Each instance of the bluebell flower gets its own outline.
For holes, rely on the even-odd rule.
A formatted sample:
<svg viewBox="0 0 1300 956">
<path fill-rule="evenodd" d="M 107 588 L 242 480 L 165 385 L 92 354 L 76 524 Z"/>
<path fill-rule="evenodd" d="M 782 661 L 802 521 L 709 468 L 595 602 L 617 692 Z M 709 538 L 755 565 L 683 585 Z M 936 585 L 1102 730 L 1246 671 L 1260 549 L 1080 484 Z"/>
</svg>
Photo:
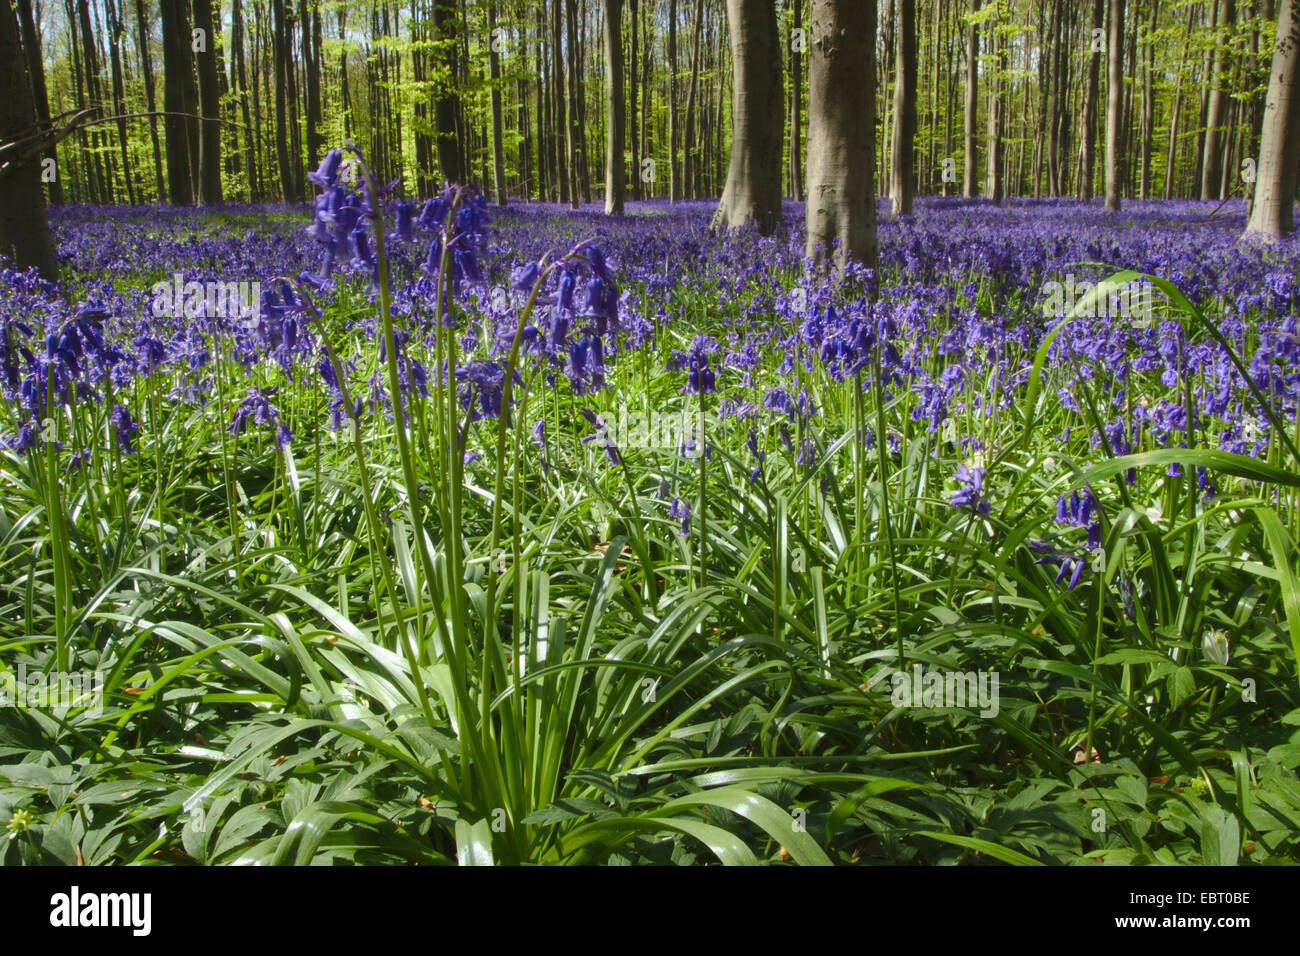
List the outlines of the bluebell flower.
<svg viewBox="0 0 1300 956">
<path fill-rule="evenodd" d="M 964 464 L 958 464 L 955 476 L 961 487 L 952 496 L 950 500 L 951 507 L 961 510 L 968 509 L 980 515 L 986 515 L 991 511 L 991 506 L 984 496 L 983 487 L 985 469 L 978 467 L 969 468 Z"/>
</svg>

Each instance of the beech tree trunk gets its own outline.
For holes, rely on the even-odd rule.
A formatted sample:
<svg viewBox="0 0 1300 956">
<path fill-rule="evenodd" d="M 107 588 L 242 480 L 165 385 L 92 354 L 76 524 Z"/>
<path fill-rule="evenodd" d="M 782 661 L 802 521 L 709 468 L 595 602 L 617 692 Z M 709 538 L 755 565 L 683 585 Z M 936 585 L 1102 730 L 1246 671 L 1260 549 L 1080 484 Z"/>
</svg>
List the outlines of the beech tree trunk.
<svg viewBox="0 0 1300 956">
<path fill-rule="evenodd" d="M 611 215 L 623 215 L 625 200 L 624 117 L 623 65 L 621 49 L 621 32 L 622 0 L 604 0 L 607 92 L 606 168 L 605 213 Z"/>
<path fill-rule="evenodd" d="M 1104 30 L 1104 0 L 1094 0 L 1092 13 L 1091 32 L 1088 37 L 1089 60 L 1088 65 L 1088 76 L 1081 127 L 1081 168 L 1078 186 L 1078 197 L 1084 201 L 1092 200 L 1093 194 L 1097 125 L 1097 105 L 1099 89 L 1101 52 L 1104 46 L 1104 34 L 1097 32 Z M 1103 39 L 1103 44 L 1097 45 L 1092 41 L 1100 35 Z"/>
<path fill-rule="evenodd" d="M 1203 148 L 1202 176 L 1200 199 L 1205 200 L 1222 198 L 1221 187 L 1225 142 L 1224 129 L 1229 97 L 1224 88 L 1229 52 L 1228 41 L 1235 18 L 1235 5 L 1233 0 L 1221 0 L 1219 8 L 1219 27 L 1224 30 L 1224 35 L 1216 47 L 1210 91 L 1205 138 Z"/>
<path fill-rule="evenodd" d="M 451 83 L 445 83 L 440 86 L 435 105 L 435 123 L 437 131 L 437 148 L 438 164 L 442 178 L 454 183 L 463 183 L 466 172 L 461 168 L 459 148 L 456 137 L 456 119 L 459 108 L 459 100 Z M 455 52 L 456 46 L 455 29 L 456 11 L 454 0 L 435 0 L 433 10 L 435 36 L 439 42 L 439 54 L 447 58 L 449 71 L 454 79 Z"/>
<path fill-rule="evenodd" d="M 190 205 L 193 201 L 193 190 L 191 176 L 189 125 L 184 115 L 186 110 L 185 79 L 191 68 L 188 16 L 183 4 L 160 0 L 164 62 L 164 124 L 169 200 L 174 205 Z M 287 156 L 281 167 L 287 170 Z M 282 0 L 275 0 L 278 9 Z"/>
<path fill-rule="evenodd" d="M 149 114 L 149 126 L 154 165 L 157 201 L 162 202 L 167 194 L 163 171 L 162 154 L 157 123 L 152 62 L 147 41 L 143 0 L 135 0 L 137 35 L 137 45 L 141 62 L 143 84 L 145 89 L 146 107 Z"/>
<path fill-rule="evenodd" d="M 1005 38 L 993 34 L 991 48 L 994 55 L 994 63 L 998 72 L 989 82 L 989 105 L 987 121 L 986 174 L 986 193 L 993 202 L 1000 204 L 1003 198 L 1003 152 L 1002 143 L 1004 119 L 1004 104 L 1001 87 L 1005 81 L 1006 67 Z M 999 0 L 995 0 L 995 13 L 997 5 Z"/>
<path fill-rule="evenodd" d="M 1295 0 L 1281 0 L 1265 110 L 1255 191 L 1247 232 L 1272 237 L 1279 237 L 1294 231 L 1293 212 L 1300 158 L 1300 11 Z"/>
<path fill-rule="evenodd" d="M 48 100 L 39 35 L 36 30 L 32 10 L 32 0 L 19 0 L 18 8 L 21 24 L 22 43 L 26 57 L 31 93 L 35 109 L 35 118 L 46 125 L 50 119 Z M 64 195 L 61 181 L 58 175 L 56 147 L 52 146 L 42 153 L 42 160 L 54 160 L 55 177 L 46 183 L 50 205 L 60 206 L 64 204 Z"/>
<path fill-rule="evenodd" d="M 11 258 L 19 268 L 36 268 L 44 279 L 57 282 L 58 272 L 53 244 L 46 215 L 44 193 L 41 187 L 39 156 L 0 174 L 0 254 Z M 7 92 L 0 100 L 0 144 L 30 138 L 34 133 L 35 111 L 17 19 L 12 3 L 0 2 L 0 88 Z"/>
<path fill-rule="evenodd" d="M 752 220 L 764 235 L 772 233 L 781 217 L 783 124 L 783 98 L 780 42 L 772 0 L 728 0 L 727 7 L 734 75 L 732 121 L 732 148 L 726 184 L 714 221 L 735 230 Z"/>
<path fill-rule="evenodd" d="M 1109 34 L 1107 42 L 1108 76 L 1108 103 L 1106 139 L 1106 211 L 1118 211 L 1121 205 L 1123 132 L 1122 124 L 1123 96 L 1124 0 L 1109 0 Z"/>
<path fill-rule="evenodd" d="M 627 119 L 632 158 L 632 177 L 631 184 L 632 198 L 638 200 L 642 198 L 641 183 L 641 155 L 638 125 L 638 73 L 639 31 L 638 0 L 629 0 L 629 6 L 631 30 L 631 45 L 628 77 L 629 97 Z"/>
<path fill-rule="evenodd" d="M 567 108 L 569 123 L 567 135 L 569 175 L 571 185 L 570 206 L 575 209 L 580 206 L 580 198 L 586 198 L 583 183 L 583 126 L 579 112 L 578 34 L 576 0 L 566 0 L 567 68 Z"/>
<path fill-rule="evenodd" d="M 790 65 L 791 91 L 789 148 L 789 185 L 790 195 L 796 200 L 802 200 L 804 196 L 803 190 L 801 133 L 802 121 L 801 109 L 802 55 L 798 45 L 792 43 Z M 792 0 L 792 18 L 793 28 L 802 28 L 802 0 Z"/>
<path fill-rule="evenodd" d="M 963 182 L 963 196 L 969 198 L 976 196 L 977 140 L 976 131 L 978 99 L 978 68 L 979 48 L 978 25 L 972 22 L 968 27 L 967 50 L 967 77 L 966 81 L 964 127 L 965 132 Z M 980 6 L 980 0 L 970 0 L 970 12 L 972 16 L 978 13 Z"/>
<path fill-rule="evenodd" d="M 857 0 L 810 0 L 810 16 L 807 185 L 808 193 L 806 208 L 807 254 L 824 258 L 832 255 L 833 242 L 840 242 L 834 253 L 839 264 L 851 258 L 873 268 L 877 258 L 876 218 L 873 188 L 875 181 L 875 67 L 876 3 Z"/>
<path fill-rule="evenodd" d="M 912 210 L 914 185 L 914 145 L 916 126 L 917 52 L 915 14 L 915 0 L 899 0 L 897 11 L 897 70 L 894 95 L 894 122 L 891 155 L 891 186 L 892 210 L 894 215 L 910 215 Z"/>
<path fill-rule="evenodd" d="M 195 30 L 203 30 L 203 44 L 197 56 L 202 123 L 200 133 L 200 201 L 205 204 L 221 203 L 222 199 L 220 153 L 220 140 L 221 130 L 216 60 L 218 39 L 214 32 L 211 0 L 193 0 Z"/>
<path fill-rule="evenodd" d="M 667 109 L 668 117 L 669 173 L 669 201 L 676 202 L 680 197 L 680 187 L 677 156 L 679 134 L 677 126 L 676 108 L 677 26 L 677 9 L 676 0 L 669 0 L 668 11 L 668 32 L 667 47 L 669 80 Z"/>
<path fill-rule="evenodd" d="M 502 99 L 500 85 L 499 37 L 496 33 L 496 3 L 488 3 L 489 42 L 489 72 L 491 83 L 490 97 L 492 120 L 492 138 L 494 189 L 497 205 L 502 206 L 507 205 L 503 132 Z"/>
</svg>

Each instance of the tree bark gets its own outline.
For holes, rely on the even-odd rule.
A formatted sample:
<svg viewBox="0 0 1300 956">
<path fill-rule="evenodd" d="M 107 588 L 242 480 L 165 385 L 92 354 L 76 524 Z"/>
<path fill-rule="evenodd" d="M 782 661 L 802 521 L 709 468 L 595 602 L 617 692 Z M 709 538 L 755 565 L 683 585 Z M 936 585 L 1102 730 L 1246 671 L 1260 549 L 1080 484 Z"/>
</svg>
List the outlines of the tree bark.
<svg viewBox="0 0 1300 956">
<path fill-rule="evenodd" d="M 965 132 L 963 182 L 963 196 L 969 198 L 976 196 L 977 138 L 976 133 L 978 98 L 978 70 L 979 48 L 978 25 L 973 22 L 968 26 L 967 47 L 967 76 L 965 96 L 964 128 Z M 973 16 L 979 12 L 980 0 L 970 0 L 970 14 Z"/>
<path fill-rule="evenodd" d="M 876 219 L 873 189 L 875 181 L 875 69 L 876 4 L 857 0 L 812 0 L 810 7 L 810 62 L 808 112 L 809 120 L 807 172 L 809 197 L 806 206 L 807 254 L 822 257 L 835 256 L 840 264 L 852 258 L 874 268 L 877 257 Z M 857 95 L 844 95 L 847 89 Z"/>
<path fill-rule="evenodd" d="M 1281 0 L 1261 137 L 1260 158 L 1253 202 L 1247 232 L 1272 237 L 1279 237 L 1294 231 L 1294 203 L 1297 186 L 1297 172 L 1300 168 L 1300 11 L 1295 0 Z"/>
<path fill-rule="evenodd" d="M 1104 27 L 1104 0 L 1094 0 L 1091 24 L 1092 34 L 1088 37 L 1089 49 L 1088 77 L 1081 128 L 1081 169 L 1078 187 L 1078 197 L 1085 202 L 1092 200 L 1094 179 L 1097 107 L 1100 79 L 1101 50 L 1093 48 L 1093 40 Z"/>
<path fill-rule="evenodd" d="M 912 211 L 914 184 L 914 145 L 916 125 L 917 53 L 915 14 L 915 0 L 899 0 L 897 11 L 897 67 L 894 96 L 894 113 L 895 117 L 891 155 L 891 186 L 892 210 L 894 215 L 910 215 Z"/>
<path fill-rule="evenodd" d="M 629 98 L 627 119 L 632 158 L 631 168 L 632 172 L 631 191 L 633 199 L 638 200 L 642 198 L 640 171 L 641 167 L 641 156 L 638 126 L 638 71 L 639 33 L 638 0 L 629 0 L 630 23 L 631 27 L 629 70 L 628 74 Z"/>
<path fill-rule="evenodd" d="M 728 0 L 727 8 L 734 74 L 732 121 L 732 151 L 726 184 L 714 221 L 733 230 L 752 220 L 763 234 L 772 234 L 781 218 L 783 123 L 783 98 L 780 43 L 774 4 L 767 0 Z"/>
<path fill-rule="evenodd" d="M 686 124 L 683 145 L 682 174 L 683 192 L 692 198 L 700 196 L 698 179 L 699 155 L 696 126 L 696 96 L 698 83 L 701 34 L 703 19 L 703 0 L 697 0 L 695 15 L 695 25 L 686 111 Z"/>
<path fill-rule="evenodd" d="M 1121 206 L 1123 133 L 1122 123 L 1123 91 L 1124 0 L 1109 0 L 1109 33 L 1107 45 L 1108 71 L 1108 102 L 1106 140 L 1106 211 L 1118 211 Z"/>
<path fill-rule="evenodd" d="M 437 148 L 438 164 L 442 178 L 453 183 L 463 183 L 466 174 L 461 165 L 456 133 L 456 121 L 459 108 L 459 100 L 454 87 L 455 80 L 456 48 L 455 26 L 456 14 L 454 0 L 434 0 L 433 15 L 435 36 L 439 43 L 439 54 L 447 59 L 448 79 L 440 85 L 435 104 L 435 121 L 437 132 Z"/>
<path fill-rule="evenodd" d="M 580 206 L 580 198 L 586 198 L 583 186 L 583 141 L 584 131 L 579 112 L 579 89 L 580 79 L 578 45 L 577 6 L 576 0 L 566 0 L 566 28 L 568 49 L 567 66 L 566 104 L 569 122 L 567 139 L 568 151 L 569 177 L 571 186 L 570 205 L 575 209 Z"/>
<path fill-rule="evenodd" d="M 987 121 L 986 176 L 986 193 L 994 203 L 1000 204 L 1003 198 L 1003 163 L 1004 103 L 1002 93 L 1006 72 L 1006 55 L 1005 38 L 993 34 L 991 45 L 997 72 L 989 81 L 989 105 Z M 999 0 L 995 0 L 995 13 L 999 12 L 997 8 Z"/>
<path fill-rule="evenodd" d="M 802 54 L 797 44 L 791 44 L 790 67 L 791 94 L 790 111 L 789 162 L 789 188 L 791 197 L 798 201 L 804 198 L 803 192 L 801 131 L 802 121 L 801 111 L 802 105 Z M 795 30 L 803 27 L 802 0 L 792 0 L 792 23 Z"/>
<path fill-rule="evenodd" d="M 162 153 L 158 131 L 155 100 L 154 76 L 148 41 L 148 34 L 145 24 L 143 0 L 135 0 L 137 35 L 137 44 L 141 62 L 142 78 L 145 90 L 146 108 L 149 113 L 149 126 L 154 165 L 157 201 L 162 202 L 166 195 L 166 188 L 163 172 Z"/>
<path fill-rule="evenodd" d="M 1219 27 L 1226 34 L 1216 46 L 1207 117 L 1207 124 L 1203 148 L 1201 200 L 1221 199 L 1221 184 L 1223 164 L 1224 139 L 1223 135 L 1229 96 L 1224 86 L 1228 58 L 1230 54 L 1228 39 L 1235 21 L 1235 5 L 1233 0 L 1221 0 L 1219 8 Z"/>
<path fill-rule="evenodd" d="M 40 40 L 35 27 L 31 0 L 19 0 L 18 9 L 21 22 L 22 44 L 26 55 L 31 94 L 34 104 L 36 117 L 42 124 L 49 124 L 50 116 Z M 51 146 L 43 152 L 42 159 L 54 161 L 55 176 L 47 184 L 49 203 L 60 207 L 65 203 L 61 179 L 58 174 L 56 146 Z"/>
<path fill-rule="evenodd" d="M 679 134 L 676 115 L 677 69 L 677 0 L 668 0 L 668 34 L 667 45 L 668 67 L 668 101 L 667 106 L 669 161 L 669 202 L 676 202 L 680 197 L 680 184 L 678 166 L 678 156 Z"/>
<path fill-rule="evenodd" d="M 44 193 L 41 187 L 39 162 L 34 158 L 0 174 L 0 254 L 11 257 L 19 268 L 36 268 L 44 279 L 54 282 L 58 280 L 58 270 L 46 213 Z M 35 112 L 18 22 L 12 4 L 0 2 L 0 88 L 7 92 L 0 100 L 0 142 L 10 142 L 32 136 Z"/>
<path fill-rule="evenodd" d="M 507 205 L 503 135 L 502 96 L 500 86 L 499 38 L 497 32 L 495 3 L 489 2 L 488 7 L 489 41 L 489 72 L 491 83 L 492 145 L 493 159 L 494 189 L 497 205 L 502 206 Z"/>
<path fill-rule="evenodd" d="M 605 212 L 609 215 L 623 215 L 625 202 L 624 115 L 623 67 L 621 37 L 622 0 L 604 0 L 607 92 L 606 184 L 605 193 Z"/>
<path fill-rule="evenodd" d="M 218 39 L 214 31 L 211 0 L 193 0 L 194 21 L 195 29 L 203 31 L 204 42 L 197 56 L 202 121 L 200 135 L 200 201 L 205 204 L 213 204 L 222 202 L 220 151 L 221 128 L 216 60 Z"/>
<path fill-rule="evenodd" d="M 184 91 L 185 75 L 190 71 L 191 61 L 188 54 L 190 33 L 185 5 L 161 0 L 163 49 L 164 57 L 164 123 L 169 200 L 174 205 L 190 205 L 193 201 L 193 190 L 191 180 L 189 125 L 184 115 L 187 105 Z"/>
</svg>

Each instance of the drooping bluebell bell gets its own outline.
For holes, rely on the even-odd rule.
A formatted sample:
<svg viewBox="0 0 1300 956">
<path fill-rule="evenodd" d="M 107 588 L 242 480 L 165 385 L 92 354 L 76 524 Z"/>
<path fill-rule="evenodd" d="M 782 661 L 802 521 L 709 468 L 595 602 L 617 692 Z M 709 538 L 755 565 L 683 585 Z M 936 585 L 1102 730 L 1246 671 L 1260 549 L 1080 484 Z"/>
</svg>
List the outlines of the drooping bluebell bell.
<svg viewBox="0 0 1300 956">
<path fill-rule="evenodd" d="M 981 467 L 969 467 L 963 463 L 957 465 L 955 477 L 961 487 L 950 497 L 950 504 L 954 509 L 971 511 L 980 515 L 986 515 L 990 512 L 991 504 L 985 497 L 983 488 L 985 475 L 985 469 Z"/>
</svg>

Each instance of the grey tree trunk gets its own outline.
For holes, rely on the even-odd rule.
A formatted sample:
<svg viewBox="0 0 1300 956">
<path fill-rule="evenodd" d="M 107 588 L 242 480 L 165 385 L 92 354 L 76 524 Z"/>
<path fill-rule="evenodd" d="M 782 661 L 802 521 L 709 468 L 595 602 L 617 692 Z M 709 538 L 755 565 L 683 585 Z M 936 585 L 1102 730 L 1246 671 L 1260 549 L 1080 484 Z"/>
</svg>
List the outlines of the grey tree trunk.
<svg viewBox="0 0 1300 956">
<path fill-rule="evenodd" d="M 978 98 L 978 67 L 979 49 L 978 26 L 972 22 L 968 27 L 967 50 L 967 75 L 965 95 L 965 130 L 963 184 L 963 196 L 969 198 L 976 196 L 977 138 L 976 133 Z M 970 12 L 972 16 L 978 13 L 981 0 L 970 0 Z"/>
<path fill-rule="evenodd" d="M 567 62 L 567 107 L 569 122 L 567 145 L 568 149 L 569 175 L 571 184 L 570 205 L 576 209 L 580 204 L 580 192 L 586 199 L 582 173 L 583 159 L 583 126 L 579 112 L 580 76 L 578 53 L 577 0 L 566 0 L 566 21 L 568 52 Z"/>
<path fill-rule="evenodd" d="M 783 97 L 780 42 L 772 0 L 728 0 L 727 9 L 733 65 L 732 149 L 726 184 L 714 221 L 734 230 L 752 219 L 763 234 L 770 234 L 781 219 L 783 123 Z"/>
<path fill-rule="evenodd" d="M 1227 40 L 1235 20 L 1235 5 L 1233 0 L 1221 0 L 1219 8 L 1219 27 L 1225 31 L 1225 35 L 1216 46 L 1207 117 L 1207 126 L 1203 147 L 1202 178 L 1200 199 L 1205 200 L 1221 198 L 1221 182 L 1223 169 L 1224 127 L 1230 94 L 1224 88 L 1230 52 Z"/>
<path fill-rule="evenodd" d="M 916 128 L 917 54 L 915 15 L 915 0 L 899 0 L 897 11 L 897 73 L 895 83 L 893 140 L 891 146 L 891 185 L 892 211 L 895 216 L 912 214 L 914 186 L 914 144 Z"/>
<path fill-rule="evenodd" d="M 321 51 L 321 34 L 320 12 L 318 4 L 313 2 L 309 11 L 307 0 L 303 0 L 300 6 L 303 34 L 304 65 L 306 92 L 306 143 L 309 164 L 315 164 L 323 154 L 322 108 L 320 75 Z"/>
<path fill-rule="evenodd" d="M 200 201 L 205 204 L 221 203 L 222 199 L 220 141 L 221 128 L 216 60 L 218 38 L 214 32 L 211 0 L 193 0 L 194 22 L 195 29 L 203 31 L 204 42 L 202 51 L 197 53 L 200 102 L 202 121 L 200 132 Z"/>
<path fill-rule="evenodd" d="M 58 271 L 53 244 L 49 230 L 38 161 L 34 158 L 0 174 L 0 254 L 11 257 L 19 268 L 37 267 L 42 277 L 50 281 L 58 281 Z M 7 92 L 0 100 L 0 143 L 7 143 L 32 136 L 35 112 L 17 20 L 12 3 L 0 3 L 0 88 Z"/>
<path fill-rule="evenodd" d="M 677 125 L 676 110 L 677 28 L 677 9 L 676 0 L 669 0 L 668 13 L 668 33 L 667 48 L 669 77 L 667 110 L 668 116 L 669 180 L 669 201 L 674 202 L 680 198 L 680 187 L 677 156 L 679 135 Z"/>
<path fill-rule="evenodd" d="M 489 3 L 487 8 L 489 31 L 489 72 L 491 83 L 490 99 L 491 103 L 494 191 L 497 205 L 502 206 L 507 205 L 503 135 L 502 100 L 500 85 L 500 62 L 496 32 L 496 3 Z"/>
<path fill-rule="evenodd" d="M 1003 198 L 1003 152 L 1002 141 L 1004 130 L 1004 103 L 1001 87 L 1005 81 L 1006 69 L 1006 53 L 1005 38 L 993 34 L 991 47 L 997 72 L 989 81 L 989 105 L 987 121 L 986 176 L 986 193 L 993 202 L 1000 204 Z M 995 0 L 995 12 L 997 12 L 997 0 Z"/>
<path fill-rule="evenodd" d="M 440 87 L 435 104 L 435 123 L 437 131 L 437 153 L 440 172 L 443 178 L 454 183 L 464 183 L 465 173 L 461 167 L 459 149 L 456 136 L 456 118 L 459 107 L 459 100 L 452 86 L 455 74 L 456 22 L 457 14 L 454 0 L 435 0 L 433 10 L 435 36 L 440 43 L 439 51 L 448 58 L 448 70 L 452 78 Z"/>
<path fill-rule="evenodd" d="M 789 183 L 790 195 L 796 200 L 803 200 L 803 180 L 801 166 L 802 155 L 801 138 L 802 117 L 801 113 L 802 55 L 798 46 L 792 43 L 790 66 L 791 89 L 789 151 Z M 802 0 L 792 0 L 792 23 L 795 28 L 802 28 Z"/>
<path fill-rule="evenodd" d="M 31 93 L 34 104 L 36 119 L 47 124 L 50 119 L 47 91 L 42 58 L 40 39 L 34 23 L 31 0 L 19 0 L 18 8 L 21 24 L 22 43 L 26 54 Z M 56 147 L 52 146 L 43 153 L 43 159 L 55 161 L 56 176 L 47 183 L 49 203 L 61 207 L 64 203 L 62 183 L 57 174 L 57 156 Z"/>
<path fill-rule="evenodd" d="M 1089 50 L 1088 76 L 1081 127 L 1081 166 L 1078 195 L 1082 201 L 1090 201 L 1093 197 L 1093 190 L 1096 146 L 1097 121 L 1096 123 L 1101 53 L 1100 49 L 1093 49 L 1093 37 L 1097 36 L 1097 31 L 1104 30 L 1104 0 L 1094 0 L 1091 24 L 1093 33 L 1088 36 Z"/>
<path fill-rule="evenodd" d="M 154 76 L 144 20 L 144 0 L 135 0 L 137 32 L 137 42 L 141 63 L 142 77 L 146 98 L 146 107 L 149 114 L 149 125 L 154 164 L 157 198 L 160 203 L 165 199 L 166 189 L 163 173 L 162 155 L 155 112 Z"/>
<path fill-rule="evenodd" d="M 160 7 L 162 14 L 162 28 L 164 63 L 164 124 L 169 200 L 174 205 L 190 205 L 193 201 L 193 190 L 191 180 L 189 125 L 184 116 L 186 109 L 185 76 L 191 69 L 188 16 L 184 5 L 161 0 Z M 276 6 L 279 11 L 280 3 L 276 0 Z"/>
<path fill-rule="evenodd" d="M 638 62 L 639 32 L 638 0 L 629 0 L 629 6 L 631 30 L 631 44 L 628 77 L 629 99 L 627 118 L 629 127 L 628 132 L 632 156 L 632 178 L 631 182 L 632 198 L 638 200 L 642 198 L 641 183 L 641 161 L 640 138 L 638 128 Z"/>
<path fill-rule="evenodd" d="M 828 258 L 836 240 L 839 265 L 851 258 L 873 268 L 878 257 L 874 195 L 875 171 L 875 67 L 876 3 L 857 0 L 811 0 L 810 11 L 809 122 L 807 172 L 808 196 L 806 207 L 807 254 Z"/>
<path fill-rule="evenodd" d="M 1172 198 L 1174 189 L 1175 169 L 1184 68 L 1186 60 L 1187 45 L 1183 45 L 1180 51 L 1178 67 L 1176 71 L 1176 81 L 1172 104 L 1170 108 L 1170 121 L 1163 198 L 1168 199 Z M 1186 33 L 1191 34 L 1195 8 L 1189 5 Z"/>
<path fill-rule="evenodd" d="M 564 62 L 561 48 L 563 12 L 563 0 L 554 0 L 552 7 L 551 30 L 552 60 L 552 116 L 553 120 L 552 155 L 556 173 L 557 188 L 556 192 L 557 202 L 569 202 L 577 187 L 570 182 L 564 145 L 566 141 L 568 128 L 565 109 L 564 84 Z"/>
<path fill-rule="evenodd" d="M 1123 131 L 1122 124 L 1123 96 L 1124 0 L 1109 0 L 1109 34 L 1107 42 L 1108 74 L 1108 103 L 1106 137 L 1106 211 L 1118 211 L 1121 207 Z"/>
<path fill-rule="evenodd" d="M 1300 10 L 1296 0 L 1282 0 L 1279 12 L 1267 100 L 1264 114 L 1257 181 L 1247 232 L 1273 237 L 1285 236 L 1294 229 L 1294 202 L 1300 165 Z"/>
<path fill-rule="evenodd" d="M 609 215 L 622 215 L 624 211 L 625 193 L 624 124 L 624 86 L 621 33 L 622 0 L 604 0 L 607 92 L 606 184 L 605 195 L 605 212 Z"/>
<path fill-rule="evenodd" d="M 697 0 L 695 16 L 693 47 L 690 70 L 691 74 L 686 105 L 686 122 L 682 161 L 682 184 L 681 193 L 690 198 L 698 198 L 700 152 L 697 144 L 696 119 L 696 92 L 698 84 L 701 31 L 703 20 L 703 0 Z"/>
</svg>

